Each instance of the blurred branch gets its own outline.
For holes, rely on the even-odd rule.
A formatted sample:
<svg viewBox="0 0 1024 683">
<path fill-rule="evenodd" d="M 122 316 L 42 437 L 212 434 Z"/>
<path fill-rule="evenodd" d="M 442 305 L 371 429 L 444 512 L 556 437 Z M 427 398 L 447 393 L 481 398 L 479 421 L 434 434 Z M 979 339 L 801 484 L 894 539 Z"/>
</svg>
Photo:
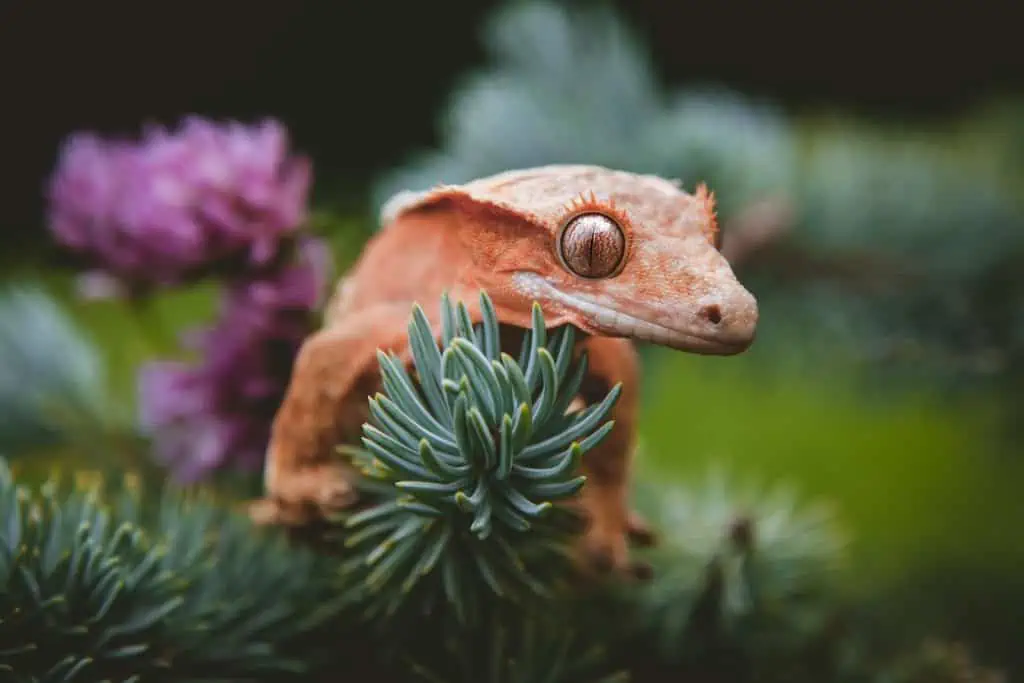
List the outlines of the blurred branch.
<svg viewBox="0 0 1024 683">
<path fill-rule="evenodd" d="M 756 261 L 765 250 L 788 238 L 793 229 L 795 208 L 789 198 L 780 195 L 776 195 L 755 201 L 740 209 L 727 223 L 723 231 L 721 252 L 734 267 L 742 268 L 752 261 Z"/>
<path fill-rule="evenodd" d="M 782 195 L 774 195 L 750 202 L 728 220 L 723 230 L 722 253 L 736 270 L 768 270 L 778 282 L 830 281 L 860 292 L 878 292 L 900 285 L 911 285 L 915 277 L 913 270 L 893 258 L 871 251 L 846 250 L 834 253 L 819 253 L 801 244 L 794 236 L 797 219 L 797 208 L 793 200 Z"/>
</svg>

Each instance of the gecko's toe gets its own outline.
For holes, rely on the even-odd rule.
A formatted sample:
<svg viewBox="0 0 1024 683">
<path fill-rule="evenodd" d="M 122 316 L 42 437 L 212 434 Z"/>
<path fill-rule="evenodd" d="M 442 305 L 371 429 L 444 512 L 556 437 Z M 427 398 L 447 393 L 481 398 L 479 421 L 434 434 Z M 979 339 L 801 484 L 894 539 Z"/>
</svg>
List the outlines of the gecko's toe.
<svg viewBox="0 0 1024 683">
<path fill-rule="evenodd" d="M 587 560 L 590 567 L 596 572 L 601 575 L 606 575 L 612 572 L 615 567 L 615 562 L 611 550 L 604 547 L 589 547 L 587 551 Z"/>
<path fill-rule="evenodd" d="M 249 505 L 249 516 L 257 523 L 299 527 L 330 519 L 356 502 L 358 497 L 354 486 L 349 477 L 349 471 L 343 466 L 331 463 L 276 474 L 273 488 L 269 490 L 265 498 Z"/>
<path fill-rule="evenodd" d="M 642 581 L 647 581 L 653 578 L 654 574 L 654 569 L 649 563 L 642 561 L 633 561 L 630 566 L 630 573 L 633 578 Z"/>
<path fill-rule="evenodd" d="M 616 534 L 596 533 L 592 530 L 584 537 L 583 552 L 583 558 L 589 570 L 599 576 L 620 575 L 630 575 L 630 565 L 627 539 L 625 533 Z"/>
<path fill-rule="evenodd" d="M 282 526 L 291 527 L 300 526 L 308 523 L 310 519 L 308 507 L 300 504 L 288 504 L 280 499 L 268 496 L 251 502 L 247 506 L 248 517 L 256 526 Z"/>
<path fill-rule="evenodd" d="M 635 580 L 645 581 L 653 577 L 653 567 L 645 561 L 630 559 L 625 551 L 617 552 L 614 546 L 587 545 L 585 551 L 585 558 L 586 566 L 590 574 L 594 576 L 628 581 Z"/>
<path fill-rule="evenodd" d="M 322 512 L 326 515 L 334 514 L 351 506 L 356 502 L 357 494 L 352 484 L 341 470 L 331 470 L 324 473 L 324 478 L 320 483 L 316 491 L 315 502 Z"/>
<path fill-rule="evenodd" d="M 656 545 L 658 541 L 658 537 L 652 526 L 638 512 L 631 512 L 627 522 L 627 530 L 631 543 L 638 547 L 645 548 L 651 547 Z"/>
<path fill-rule="evenodd" d="M 263 498 L 248 503 L 247 508 L 247 512 L 250 519 L 254 524 L 261 526 L 273 525 L 279 523 L 279 510 L 276 501 L 268 498 Z"/>
</svg>

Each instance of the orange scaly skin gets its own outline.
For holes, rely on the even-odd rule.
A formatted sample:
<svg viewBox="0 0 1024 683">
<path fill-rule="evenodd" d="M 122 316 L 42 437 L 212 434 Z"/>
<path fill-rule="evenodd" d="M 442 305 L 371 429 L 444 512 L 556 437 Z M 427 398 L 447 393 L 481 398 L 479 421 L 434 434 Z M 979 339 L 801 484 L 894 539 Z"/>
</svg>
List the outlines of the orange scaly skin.
<svg viewBox="0 0 1024 683">
<path fill-rule="evenodd" d="M 644 340 L 691 353 L 729 355 L 744 351 L 753 341 L 758 315 L 756 299 L 738 282 L 720 251 L 713 196 L 702 185 L 693 196 L 667 180 L 597 167 L 564 165 L 512 171 L 458 186 L 444 186 L 425 193 L 400 193 L 382 211 L 383 229 L 370 240 L 356 265 L 340 283 L 326 313 L 324 327 L 306 341 L 295 362 L 292 381 L 275 420 L 265 470 L 267 497 L 255 505 L 252 516 L 263 522 L 301 525 L 354 502 L 350 471 L 333 455 L 337 443 L 357 443 L 368 414 L 367 397 L 379 390 L 376 349 L 390 349 L 410 363 L 406 335 L 413 302 L 421 303 L 438 337 L 440 333 L 438 303 L 443 292 L 467 304 L 475 321 L 479 321 L 478 291 L 490 294 L 510 344 L 518 330 L 529 327 L 532 302 L 540 302 L 549 329 L 571 323 L 583 332 L 577 346 L 589 354 L 589 375 L 579 398 L 585 405 L 600 400 L 615 383 L 623 382 L 623 391 L 611 415 L 616 425 L 606 439 L 583 459 L 587 481 L 580 498 L 590 522 L 583 539 L 585 555 L 602 569 L 629 569 L 628 539 L 651 536 L 642 521 L 630 513 L 627 496 L 635 440 L 638 405 L 638 366 L 632 340 Z M 574 272 L 562 248 L 567 222 L 579 215 L 593 215 L 612 241 L 577 243 L 575 264 L 598 267 L 600 258 L 609 258 L 601 277 L 583 277 Z"/>
</svg>

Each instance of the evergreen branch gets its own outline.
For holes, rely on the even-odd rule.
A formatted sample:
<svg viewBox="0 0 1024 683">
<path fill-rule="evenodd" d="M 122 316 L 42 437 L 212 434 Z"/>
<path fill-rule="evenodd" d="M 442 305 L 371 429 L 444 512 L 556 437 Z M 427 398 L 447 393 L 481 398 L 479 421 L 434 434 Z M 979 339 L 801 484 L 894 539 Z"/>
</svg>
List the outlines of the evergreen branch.
<svg viewBox="0 0 1024 683">
<path fill-rule="evenodd" d="M 129 479 L 119 491 L 103 497 L 97 485 L 82 477 L 71 485 L 54 478 L 35 492 L 15 484 L 5 461 L 0 458 L 0 652 L 7 675 L 18 681 L 219 681 L 284 680 L 312 669 L 337 649 L 315 637 L 318 628 L 340 613 L 328 569 L 318 568 L 315 556 L 285 545 L 284 539 L 257 534 L 243 517 L 181 492 L 167 491 L 154 506 L 143 506 L 145 498 Z"/>
<path fill-rule="evenodd" d="M 444 631 L 447 635 L 439 652 L 416 652 L 411 667 L 413 678 L 428 683 L 595 683 L 624 683 L 630 680 L 627 671 L 614 671 L 609 668 L 606 651 L 602 645 L 592 643 L 562 614 L 514 613 L 493 608 L 488 615 L 484 628 L 466 631 L 453 622 Z"/>
<path fill-rule="evenodd" d="M 806 602 L 819 606 L 818 600 L 826 597 L 844 545 L 827 508 L 800 505 L 792 493 L 782 488 L 764 493 L 735 491 L 722 476 L 715 476 L 695 493 L 682 490 L 671 491 L 661 497 L 661 508 L 654 516 L 661 528 L 673 530 L 663 546 L 650 554 L 655 570 L 656 579 L 644 588 L 654 622 L 661 622 L 660 635 L 663 653 L 677 652 L 684 633 L 674 627 L 691 628 L 691 619 L 700 619 L 702 630 L 714 629 L 723 634 L 741 635 L 752 619 L 772 613 L 780 616 Z M 699 583 L 683 580 L 695 570 L 705 578 Z M 691 605 L 687 618 L 671 613 L 686 609 Z"/>
<path fill-rule="evenodd" d="M 611 594 L 612 608 L 601 601 L 584 607 L 584 620 L 593 622 L 596 634 L 618 631 L 615 661 L 625 663 L 640 680 L 667 680 L 685 674 L 733 672 L 738 680 L 751 680 L 755 668 L 758 680 L 823 681 L 836 673 L 831 649 L 839 635 L 833 627 L 838 613 L 834 588 L 844 543 L 827 508 L 802 504 L 784 488 L 766 492 L 736 490 L 721 476 L 694 490 L 653 488 L 635 499 L 649 501 L 647 514 L 666 535 L 659 547 L 644 552 L 653 569 L 653 580 Z M 603 610 L 632 615 L 611 622 L 598 616 Z"/>
<path fill-rule="evenodd" d="M 482 323 L 472 324 L 466 304 L 441 298 L 442 348 L 438 347 L 421 307 L 415 306 L 408 331 L 417 383 L 394 354 L 379 353 L 384 392 L 370 398 L 370 421 L 364 426 L 363 449 L 354 457 L 369 480 L 377 484 L 378 501 L 346 519 L 347 544 L 351 554 L 343 569 L 350 576 L 348 598 L 369 618 L 392 616 L 411 601 L 414 614 L 447 602 L 463 624 L 477 620 L 488 602 L 497 598 L 520 603 L 556 592 L 570 569 L 570 541 L 580 521 L 567 505 L 585 484 L 579 472 L 580 459 L 606 435 L 612 423 L 604 423 L 620 392 L 616 386 L 602 402 L 582 412 L 566 415 L 566 409 L 578 389 L 579 377 L 572 365 L 574 329 L 562 326 L 549 337 L 539 305 L 534 307 L 532 328 L 525 336 L 519 364 L 500 350 L 498 321 L 488 295 L 480 292 Z"/>
</svg>

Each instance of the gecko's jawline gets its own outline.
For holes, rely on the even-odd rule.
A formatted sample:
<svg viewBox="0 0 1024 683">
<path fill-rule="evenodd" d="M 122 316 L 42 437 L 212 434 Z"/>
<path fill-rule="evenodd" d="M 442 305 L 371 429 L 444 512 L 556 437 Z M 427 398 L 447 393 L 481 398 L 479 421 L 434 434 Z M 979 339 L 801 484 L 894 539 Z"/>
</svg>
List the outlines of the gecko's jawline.
<svg viewBox="0 0 1024 683">
<path fill-rule="evenodd" d="M 612 336 L 629 337 L 692 353 L 708 355 L 734 355 L 742 352 L 750 346 L 750 342 L 740 343 L 704 336 L 682 330 L 674 329 L 609 308 L 586 298 L 565 293 L 553 286 L 544 279 L 532 273 L 518 273 L 517 279 L 528 295 L 534 297 L 542 297 L 580 312 L 585 316 L 592 328 L 584 331 Z"/>
</svg>

